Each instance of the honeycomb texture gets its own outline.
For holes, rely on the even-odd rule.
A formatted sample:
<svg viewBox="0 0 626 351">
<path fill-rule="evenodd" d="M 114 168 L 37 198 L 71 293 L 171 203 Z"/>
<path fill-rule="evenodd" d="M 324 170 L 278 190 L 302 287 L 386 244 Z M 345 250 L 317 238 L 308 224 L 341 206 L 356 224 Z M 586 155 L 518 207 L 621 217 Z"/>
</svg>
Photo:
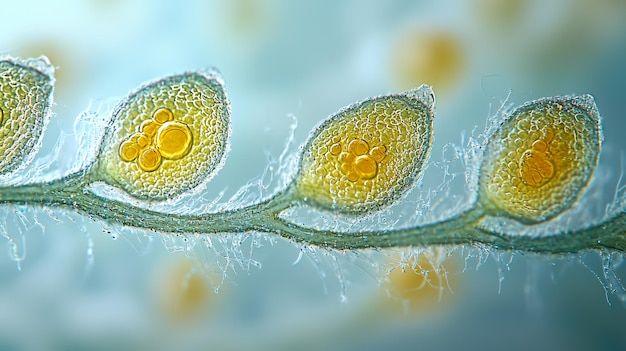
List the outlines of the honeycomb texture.
<svg viewBox="0 0 626 351">
<path fill-rule="evenodd" d="M 526 223 L 534 223 L 550 219 L 572 206 L 588 183 L 597 164 L 602 136 L 599 116 L 593 98 L 589 94 L 578 97 L 559 97 L 542 99 L 530 102 L 515 110 L 489 141 L 481 168 L 480 184 L 481 200 L 488 200 L 487 206 L 495 207 L 499 214 L 504 214 Z"/>
<path fill-rule="evenodd" d="M 299 194 L 305 201 L 323 208 L 347 212 L 363 212 L 377 209 L 394 201 L 412 184 L 421 168 L 431 145 L 434 96 L 429 86 L 423 86 L 403 94 L 384 96 L 367 100 L 345 108 L 329 118 L 314 131 L 305 146 L 296 180 L 296 188 Z"/>
<path fill-rule="evenodd" d="M 186 192 L 212 177 L 223 162 L 227 148 L 230 131 L 230 112 L 226 94 L 220 82 L 213 77 L 197 72 L 191 72 L 165 78 L 141 87 L 118 105 L 113 112 L 113 117 L 105 135 L 96 166 L 99 176 L 107 183 L 118 186 L 136 198 L 150 200 L 165 200 Z M 124 145 L 131 139 L 139 139 L 138 144 L 143 147 L 142 138 L 150 141 L 158 126 L 150 123 L 160 123 L 165 126 L 175 122 L 180 130 L 191 133 L 191 137 L 176 138 L 186 145 L 173 145 L 183 151 L 170 158 L 162 157 L 158 147 L 165 145 L 148 146 L 143 155 L 139 155 L 139 162 L 134 162 L 135 155 Z M 170 118 L 174 121 L 160 120 L 164 117 Z"/>
<path fill-rule="evenodd" d="M 24 166 L 37 150 L 48 118 L 52 99 L 53 79 L 49 74 L 44 73 L 33 67 L 10 60 L 0 61 L 0 175 L 6 175 Z"/>
</svg>

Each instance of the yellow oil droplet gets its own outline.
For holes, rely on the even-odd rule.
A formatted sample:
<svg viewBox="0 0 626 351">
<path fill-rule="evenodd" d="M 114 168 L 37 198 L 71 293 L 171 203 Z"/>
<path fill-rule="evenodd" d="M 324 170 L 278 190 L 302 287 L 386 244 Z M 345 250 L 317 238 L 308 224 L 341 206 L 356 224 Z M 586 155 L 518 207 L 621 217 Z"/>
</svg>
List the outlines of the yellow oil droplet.
<svg viewBox="0 0 626 351">
<path fill-rule="evenodd" d="M 143 133 L 137 133 L 136 136 L 136 142 L 139 147 L 139 148 L 143 149 L 151 145 L 152 143 L 152 138 Z"/>
<path fill-rule="evenodd" d="M 161 164 L 162 159 L 161 155 L 157 149 L 151 147 L 142 151 L 138 158 L 138 163 L 142 170 L 147 172 L 151 172 L 157 169 Z"/>
<path fill-rule="evenodd" d="M 487 147 L 481 167 L 479 200 L 492 214 L 509 216 L 525 223 L 536 223 L 552 218 L 570 207 L 586 187 L 597 164 L 602 137 L 599 115 L 593 98 L 589 95 L 574 97 L 558 97 L 541 99 L 527 103 L 516 109 L 491 138 Z"/>
<path fill-rule="evenodd" d="M 0 107 L 0 125 L 2 124 L 3 118 L 4 113 L 2 109 Z"/>
<path fill-rule="evenodd" d="M 378 166 L 375 160 L 367 155 L 363 155 L 358 157 L 355 161 L 354 165 L 354 169 L 361 179 L 371 179 L 375 177 L 377 172 Z"/>
<path fill-rule="evenodd" d="M 220 79 L 212 73 L 196 72 L 190 72 L 183 74 L 164 78 L 143 86 L 138 90 L 132 93 L 115 108 L 115 113 L 105 135 L 97 161 L 93 168 L 93 175 L 106 183 L 120 187 L 135 198 L 153 200 L 165 200 L 186 192 L 211 178 L 222 165 L 225 157 L 230 131 L 230 114 L 227 97 Z M 133 154 L 124 154 L 125 142 L 135 142 L 139 149 L 137 159 L 132 159 Z"/>
<path fill-rule="evenodd" d="M 184 124 L 176 122 L 167 122 L 159 128 L 156 138 L 156 144 L 162 156 L 167 159 L 174 160 L 180 159 L 188 153 L 192 145 L 192 134 L 189 128 Z"/>
<path fill-rule="evenodd" d="M 124 142 L 120 145 L 120 155 L 121 159 L 128 162 L 133 161 L 137 158 L 141 149 L 137 143 L 129 140 Z"/>
<path fill-rule="evenodd" d="M 370 156 L 371 156 L 373 160 L 379 163 L 385 158 L 386 154 L 386 147 L 383 145 L 378 145 L 380 146 L 375 146 L 370 152 Z"/>
<path fill-rule="evenodd" d="M 140 130 L 141 132 L 150 137 L 153 137 L 156 133 L 160 125 L 160 124 L 156 122 L 153 120 L 147 120 L 141 123 Z"/>
<path fill-rule="evenodd" d="M 351 165 L 356 159 L 356 157 L 353 153 L 349 152 L 342 152 L 339 156 L 338 160 L 343 164 L 341 165 Z"/>
<path fill-rule="evenodd" d="M 340 111 L 321 124 L 315 131 L 305 146 L 295 186 L 301 198 L 322 208 L 331 209 L 350 213 L 374 210 L 395 200 L 410 186 L 425 159 L 431 143 L 434 96 L 429 86 L 423 86 L 405 93 L 374 98 L 356 104 Z"/>
<path fill-rule="evenodd" d="M 341 155 L 340 154 L 342 149 L 340 143 L 335 143 L 331 146 L 330 150 L 330 153 L 335 156 Z"/>
<path fill-rule="evenodd" d="M 361 139 L 356 139 L 351 141 L 348 147 L 349 151 L 356 156 L 359 156 L 364 155 L 369 152 L 369 146 L 367 142 Z"/>
<path fill-rule="evenodd" d="M 157 123 L 162 124 L 166 122 L 171 121 L 173 118 L 173 114 L 169 109 L 165 108 L 158 108 L 154 113 L 153 118 Z"/>
</svg>

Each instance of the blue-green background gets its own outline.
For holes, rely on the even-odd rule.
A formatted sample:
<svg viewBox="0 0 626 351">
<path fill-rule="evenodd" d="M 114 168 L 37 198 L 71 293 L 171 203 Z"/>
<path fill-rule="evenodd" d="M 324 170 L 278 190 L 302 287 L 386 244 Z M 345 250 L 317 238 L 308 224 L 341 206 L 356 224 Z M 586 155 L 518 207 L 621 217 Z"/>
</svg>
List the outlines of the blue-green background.
<svg viewBox="0 0 626 351">
<path fill-rule="evenodd" d="M 624 166 L 620 161 L 626 146 L 623 138 L 626 67 L 626 1 L 517 0 L 505 3 L 493 0 L 447 1 L 288 1 L 284 0 L 174 1 L 6 1 L 0 9 L 0 54 L 32 58 L 45 53 L 57 68 L 54 113 L 42 149 L 48 152 L 59 138 L 72 139 L 74 121 L 84 111 L 97 111 L 100 104 L 118 100 L 146 81 L 188 70 L 216 67 L 224 77 L 232 108 L 231 152 L 223 169 L 207 188 L 209 200 L 227 186 L 225 200 L 248 181 L 262 174 L 269 159 L 281 155 L 294 113 L 299 121 L 294 142 L 301 144 L 315 125 L 342 107 L 365 98 L 403 89 L 393 71 L 391 58 L 402 47 L 401 40 L 408 33 L 446 33 L 457 41 L 462 69 L 443 89 L 435 85 L 437 104 L 432 162 L 442 161 L 443 145 L 460 142 L 477 125 L 482 130 L 491 104 L 512 88 L 515 104 L 543 96 L 593 93 L 603 118 L 605 140 L 595 195 L 583 197 L 585 211 L 602 214 Z M 165 311 L 172 297 L 162 296 L 173 268 L 183 266 L 187 260 L 181 252 L 167 252 L 156 235 L 152 243 L 142 234 L 122 232 L 115 241 L 101 224 L 59 212 L 60 224 L 26 208 L 25 218 L 41 217 L 42 226 L 5 224 L 25 256 L 18 271 L 9 241 L 0 237 L 0 350 L 70 349 L 75 350 L 133 349 L 270 350 L 352 350 L 403 349 L 618 350 L 626 348 L 626 305 L 605 291 L 590 269 L 602 274 L 597 254 L 562 259 L 516 254 L 508 267 L 494 254 L 476 269 L 478 259 L 471 258 L 464 272 L 462 252 L 445 298 L 421 313 L 383 313 L 385 296 L 376 279 L 367 276 L 358 266 L 342 261 L 343 278 L 337 278 L 329 257 L 323 257 L 325 279 L 307 257 L 294 266 L 300 249 L 281 240 L 267 241 L 253 255 L 263 266 L 228 270 L 229 276 L 216 296 L 209 287 L 200 312 L 181 321 Z M 54 167 L 61 168 L 77 155 L 74 143 L 65 143 Z M 346 282 L 347 301 L 342 301 L 338 281 Z M 424 187 L 437 185 L 436 176 L 426 176 Z M 15 223 L 16 216 L 11 209 L 5 222 Z M 197 258 L 207 265 L 215 258 Z M 93 259 L 89 250 L 89 237 L 93 244 Z M 616 275 L 626 277 L 623 266 Z"/>
</svg>

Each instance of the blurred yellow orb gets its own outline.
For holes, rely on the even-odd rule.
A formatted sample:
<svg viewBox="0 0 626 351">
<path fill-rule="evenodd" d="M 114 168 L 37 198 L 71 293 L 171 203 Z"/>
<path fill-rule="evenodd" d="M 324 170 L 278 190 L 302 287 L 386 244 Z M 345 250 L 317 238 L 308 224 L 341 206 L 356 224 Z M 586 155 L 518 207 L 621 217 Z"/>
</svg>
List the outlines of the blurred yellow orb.
<svg viewBox="0 0 626 351">
<path fill-rule="evenodd" d="M 443 251 L 436 250 L 432 252 L 426 252 L 410 256 L 401 262 L 389 272 L 384 284 L 390 298 L 402 303 L 403 308 L 402 312 L 422 313 L 433 309 L 441 304 L 446 292 L 451 290 L 450 274 L 448 273 L 457 265 L 452 256 L 443 256 Z"/>
<path fill-rule="evenodd" d="M 462 77 L 466 59 L 461 39 L 450 32 L 412 29 L 400 35 L 394 43 L 390 57 L 391 76 L 394 84 L 400 89 L 409 89 L 424 84 L 431 85 L 437 93 L 449 91 Z"/>
<path fill-rule="evenodd" d="M 195 271 L 191 261 L 186 258 L 178 258 L 166 260 L 167 264 L 158 270 L 156 280 L 156 301 L 161 311 L 174 323 L 187 322 L 193 321 L 207 316 L 209 307 L 213 304 L 215 297 L 215 293 L 207 279 L 202 272 Z"/>
</svg>

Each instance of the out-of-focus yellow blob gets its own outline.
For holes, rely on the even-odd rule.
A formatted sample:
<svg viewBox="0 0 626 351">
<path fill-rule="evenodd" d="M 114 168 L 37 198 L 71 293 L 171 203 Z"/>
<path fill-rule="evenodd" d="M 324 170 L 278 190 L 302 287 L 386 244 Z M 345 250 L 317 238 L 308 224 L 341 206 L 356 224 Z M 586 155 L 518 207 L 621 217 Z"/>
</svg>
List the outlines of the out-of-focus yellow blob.
<svg viewBox="0 0 626 351">
<path fill-rule="evenodd" d="M 431 145 L 434 96 L 430 86 L 423 86 L 405 93 L 385 96 L 369 99 L 342 110 L 325 121 L 313 132 L 305 147 L 295 184 L 297 192 L 304 201 L 324 208 L 347 212 L 362 212 L 376 209 L 393 202 L 412 184 L 420 171 Z"/>
<path fill-rule="evenodd" d="M 49 62 L 44 58 L 33 60 L 22 60 L 6 59 L 0 60 L 0 175 L 5 175 L 15 171 L 26 165 L 38 149 L 43 132 L 49 116 L 52 99 L 53 84 L 52 69 Z"/>
<path fill-rule="evenodd" d="M 516 109 L 491 138 L 487 147 L 481 168 L 479 200 L 489 211 L 509 216 L 525 223 L 535 223 L 549 219 L 570 208 L 588 184 L 598 161 L 602 138 L 599 114 L 592 96 L 584 95 L 576 97 L 562 97 L 546 98 L 530 102 Z"/>
<path fill-rule="evenodd" d="M 145 199 L 160 200 L 181 194 L 213 176 L 224 160 L 230 131 L 230 113 L 227 98 L 221 82 L 216 76 L 195 72 L 168 77 L 146 85 L 133 93 L 116 107 L 112 121 L 107 130 L 97 162 L 94 168 L 101 179 L 110 184 L 119 186 L 135 197 Z"/>
<path fill-rule="evenodd" d="M 479 21 L 482 25 L 487 25 L 494 31 L 503 31 L 507 32 L 512 28 L 520 28 L 520 22 L 527 14 L 528 7 L 533 4 L 528 0 L 509 0 L 505 1 L 497 0 L 474 0 L 473 10 L 475 11 Z"/>
<path fill-rule="evenodd" d="M 185 322 L 190 322 L 207 316 L 208 310 L 214 303 L 215 293 L 205 275 L 201 272 L 195 271 L 189 258 L 178 258 L 167 260 L 167 265 L 158 270 L 158 275 L 155 279 L 155 295 L 158 306 L 172 322 L 178 323 Z"/>
<path fill-rule="evenodd" d="M 450 290 L 449 271 L 454 269 L 455 263 L 452 257 L 440 257 L 443 252 L 435 251 L 436 252 L 422 253 L 417 256 L 412 256 L 407 259 L 389 272 L 384 284 L 389 295 L 393 299 L 402 302 L 404 308 L 402 312 L 418 312 L 422 313 L 440 304 L 447 290 Z"/>
<path fill-rule="evenodd" d="M 393 46 L 390 61 L 391 75 L 396 86 L 401 89 L 408 89 L 425 83 L 432 86 L 437 93 L 444 92 L 448 90 L 459 81 L 464 71 L 465 55 L 461 39 L 452 33 L 429 30 L 421 30 L 414 29 L 401 34 Z"/>
</svg>

